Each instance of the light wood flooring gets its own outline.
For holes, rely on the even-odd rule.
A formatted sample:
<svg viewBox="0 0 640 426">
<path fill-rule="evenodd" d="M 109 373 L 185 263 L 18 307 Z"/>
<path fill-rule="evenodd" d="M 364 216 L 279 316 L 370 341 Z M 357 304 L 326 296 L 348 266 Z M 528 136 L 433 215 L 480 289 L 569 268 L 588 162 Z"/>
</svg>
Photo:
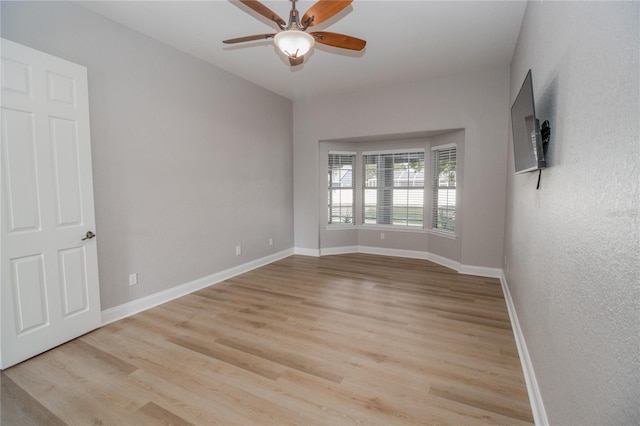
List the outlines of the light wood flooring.
<svg viewBox="0 0 640 426">
<path fill-rule="evenodd" d="M 499 280 L 463 275 L 427 261 L 360 254 L 319 257 L 292 256 L 102 328 L 2 372 L 2 425 L 87 425 L 146 424 L 333 425 L 359 423 L 369 425 L 422 424 L 531 424 L 533 420 L 520 363 Z"/>
</svg>

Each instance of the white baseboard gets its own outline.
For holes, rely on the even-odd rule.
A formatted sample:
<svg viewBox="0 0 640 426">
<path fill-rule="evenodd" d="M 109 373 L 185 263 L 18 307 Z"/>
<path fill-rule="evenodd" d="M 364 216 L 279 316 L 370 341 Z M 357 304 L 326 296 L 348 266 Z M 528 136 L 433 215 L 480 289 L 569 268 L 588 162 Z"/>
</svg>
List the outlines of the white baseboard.
<svg viewBox="0 0 640 426">
<path fill-rule="evenodd" d="M 459 263 L 428 252 L 411 250 L 385 248 L 370 246 L 344 246 L 342 247 L 338 247 L 324 248 L 320 250 L 320 256 L 354 253 L 361 253 L 388 256 L 410 258 L 428 260 L 446 267 L 453 269 L 457 271 L 460 267 Z"/>
<path fill-rule="evenodd" d="M 358 252 L 358 246 L 347 246 L 343 247 L 336 247 L 321 249 L 319 251 L 319 256 L 332 255 L 345 254 Z"/>
<path fill-rule="evenodd" d="M 294 254 L 299 255 L 317 257 L 321 256 L 320 255 L 320 250 L 318 249 L 312 249 L 296 247 L 294 250 Z"/>
<path fill-rule="evenodd" d="M 341 247 L 322 248 L 319 252 L 319 256 L 352 253 L 361 253 L 400 257 L 428 260 L 456 271 L 463 274 L 480 276 L 494 278 L 500 278 L 502 274 L 502 270 L 498 268 L 493 268 L 468 265 L 464 265 L 459 262 L 428 252 L 423 251 L 396 249 L 368 246 L 345 246 Z M 296 249 L 296 254 L 304 254 L 298 253 L 298 249 Z"/>
<path fill-rule="evenodd" d="M 524 375 L 535 425 L 540 426 L 548 426 L 549 424 L 539 387 L 536 378 L 525 340 L 519 323 L 515 308 L 503 270 L 500 275 L 500 279 L 516 343 Z"/>
<path fill-rule="evenodd" d="M 470 275 L 474 275 L 486 277 L 496 278 L 500 279 L 502 276 L 502 270 L 498 268 L 482 267 L 478 266 L 466 265 L 460 265 L 460 268 L 458 270 L 459 273 Z"/>
<path fill-rule="evenodd" d="M 388 256 L 403 257 L 408 258 L 429 260 L 428 259 L 429 252 L 420 251 L 397 249 L 383 248 L 379 247 L 367 246 L 356 246 L 357 252 L 362 253 Z"/>
<path fill-rule="evenodd" d="M 229 269 L 203 277 L 139 299 L 102 311 L 102 324 L 103 326 L 151 308 L 223 281 L 230 278 L 287 257 L 294 254 L 294 249 L 289 249 Z"/>
<path fill-rule="evenodd" d="M 432 253 L 428 253 L 427 260 L 449 268 L 454 270 L 460 272 L 461 265 L 459 262 L 437 255 Z"/>
</svg>

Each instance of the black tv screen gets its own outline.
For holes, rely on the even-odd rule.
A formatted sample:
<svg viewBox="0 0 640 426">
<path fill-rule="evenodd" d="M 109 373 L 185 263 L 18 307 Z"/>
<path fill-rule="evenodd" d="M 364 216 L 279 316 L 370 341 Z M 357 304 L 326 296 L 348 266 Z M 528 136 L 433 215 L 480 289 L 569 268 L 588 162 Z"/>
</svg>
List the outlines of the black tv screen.
<svg viewBox="0 0 640 426">
<path fill-rule="evenodd" d="M 545 168 L 546 165 L 543 150 L 539 122 L 536 116 L 533 92 L 532 75 L 531 70 L 529 70 L 518 94 L 511 108 L 511 113 L 515 167 L 515 174 L 534 171 Z"/>
</svg>

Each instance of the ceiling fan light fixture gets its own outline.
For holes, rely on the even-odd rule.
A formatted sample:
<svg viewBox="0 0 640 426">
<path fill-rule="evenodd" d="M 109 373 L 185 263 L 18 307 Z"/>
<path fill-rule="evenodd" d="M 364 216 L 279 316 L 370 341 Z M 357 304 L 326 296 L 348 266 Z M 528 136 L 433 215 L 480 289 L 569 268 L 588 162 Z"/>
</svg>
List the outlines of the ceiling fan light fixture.
<svg viewBox="0 0 640 426">
<path fill-rule="evenodd" d="M 282 31 L 276 34 L 273 41 L 280 51 L 289 57 L 297 58 L 304 55 L 314 46 L 315 42 L 314 37 L 307 33 L 297 29 L 291 29 Z"/>
</svg>

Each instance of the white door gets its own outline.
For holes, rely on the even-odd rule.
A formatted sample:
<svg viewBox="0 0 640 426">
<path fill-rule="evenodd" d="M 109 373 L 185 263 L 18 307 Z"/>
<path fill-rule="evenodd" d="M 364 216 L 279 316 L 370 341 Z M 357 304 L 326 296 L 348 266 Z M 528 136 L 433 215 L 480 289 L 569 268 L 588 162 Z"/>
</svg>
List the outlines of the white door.
<svg viewBox="0 0 640 426">
<path fill-rule="evenodd" d="M 1 284 L 0 303 L 1 330 L 0 367 L 5 368 L 81 335 L 101 325 L 96 240 L 92 236 L 95 230 L 89 124 L 87 72 L 84 67 L 1 38 L 1 125 L 0 165 L 1 201 L 0 220 L 1 224 L 0 265 Z"/>
</svg>

